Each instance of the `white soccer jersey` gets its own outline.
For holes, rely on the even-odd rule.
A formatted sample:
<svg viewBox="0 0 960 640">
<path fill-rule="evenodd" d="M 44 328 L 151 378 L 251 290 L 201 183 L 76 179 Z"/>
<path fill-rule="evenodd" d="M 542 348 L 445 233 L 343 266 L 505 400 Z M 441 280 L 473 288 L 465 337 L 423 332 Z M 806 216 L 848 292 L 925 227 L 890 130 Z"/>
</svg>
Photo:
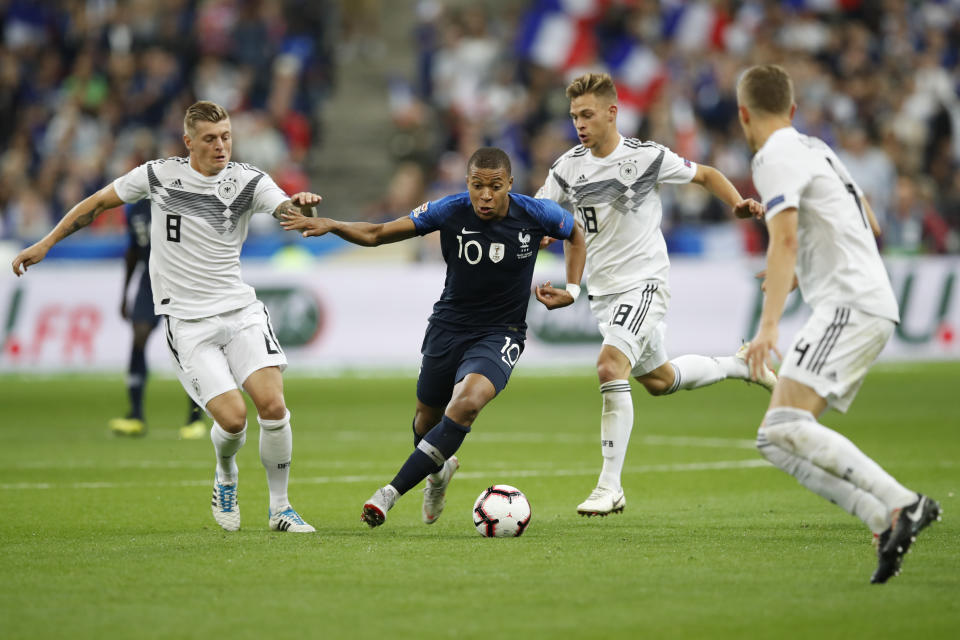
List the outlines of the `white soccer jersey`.
<svg viewBox="0 0 960 640">
<path fill-rule="evenodd" d="M 813 308 L 824 305 L 847 306 L 869 314 L 899 322 L 898 306 L 861 200 L 863 194 L 837 156 L 821 139 L 800 134 L 792 126 L 774 131 L 754 157 L 752 163 L 753 181 L 765 205 L 767 222 L 787 208 L 798 208 L 798 250 L 796 271 L 803 299 Z"/>
<path fill-rule="evenodd" d="M 662 212 L 659 190 L 659 183 L 689 183 L 696 174 L 696 166 L 660 144 L 621 137 L 616 149 L 606 157 L 598 158 L 582 145 L 574 147 L 559 158 L 550 170 L 545 183 L 537 193 L 537 197 L 553 199 L 572 211 L 584 228 L 587 253 L 585 271 L 588 292 L 592 295 L 606 295 L 632 290 L 651 280 L 667 285 L 669 262 L 665 241 L 660 228 Z"/>
<path fill-rule="evenodd" d="M 175 157 L 147 162 L 114 181 L 113 185 L 119 197 L 129 204 L 147 198 L 151 199 L 151 251 L 149 265 L 156 314 L 183 319 L 203 318 L 244 307 L 256 299 L 254 289 L 242 281 L 239 257 L 242 244 L 246 237 L 250 215 L 259 212 L 271 213 L 288 197 L 268 175 L 249 165 L 231 162 L 217 175 L 206 177 L 192 168 L 188 158 Z"/>
</svg>

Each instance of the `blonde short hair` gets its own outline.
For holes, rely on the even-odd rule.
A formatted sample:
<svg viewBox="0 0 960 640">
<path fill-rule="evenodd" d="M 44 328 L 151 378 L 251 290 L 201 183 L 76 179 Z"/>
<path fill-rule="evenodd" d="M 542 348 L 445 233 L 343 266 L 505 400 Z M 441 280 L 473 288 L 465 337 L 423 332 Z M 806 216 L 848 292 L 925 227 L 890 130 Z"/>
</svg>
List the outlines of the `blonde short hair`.
<svg viewBox="0 0 960 640">
<path fill-rule="evenodd" d="M 743 75 L 738 84 L 738 96 L 742 104 L 748 108 L 774 115 L 788 114 L 794 102 L 794 93 L 792 81 L 786 70 L 778 65 L 770 64 L 751 67 Z"/>
<path fill-rule="evenodd" d="M 607 100 L 612 103 L 617 103 L 617 93 L 614 81 L 608 73 L 586 73 L 574 79 L 569 85 L 566 90 L 567 97 L 571 100 L 587 94 L 593 94 L 598 97 Z"/>
<path fill-rule="evenodd" d="M 222 106 L 210 101 L 198 101 L 189 107 L 186 111 L 184 119 L 184 131 L 186 135 L 191 136 L 196 132 L 196 123 L 200 121 L 206 121 L 214 123 L 229 119 L 229 114 Z"/>
</svg>

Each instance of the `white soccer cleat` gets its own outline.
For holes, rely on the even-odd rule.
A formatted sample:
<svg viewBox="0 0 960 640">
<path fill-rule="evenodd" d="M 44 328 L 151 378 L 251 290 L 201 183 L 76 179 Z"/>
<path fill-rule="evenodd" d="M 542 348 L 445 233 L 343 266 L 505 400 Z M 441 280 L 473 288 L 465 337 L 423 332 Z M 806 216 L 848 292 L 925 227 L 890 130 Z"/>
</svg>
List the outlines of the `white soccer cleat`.
<svg viewBox="0 0 960 640">
<path fill-rule="evenodd" d="M 372 528 L 382 525 L 385 521 L 387 512 L 395 503 L 399 496 L 395 489 L 392 486 L 388 485 L 377 490 L 369 500 L 364 504 L 361 519 Z"/>
<path fill-rule="evenodd" d="M 460 465 L 456 456 L 451 456 L 444 464 L 439 473 L 439 480 L 434 481 L 430 474 L 426 479 L 426 485 L 423 491 L 422 518 L 424 523 L 431 524 L 439 518 L 445 506 L 445 497 L 446 489 Z"/>
<path fill-rule="evenodd" d="M 777 376 L 765 363 L 762 365 L 761 376 L 756 380 L 751 380 L 749 372 L 749 365 L 747 365 L 747 377 L 744 379 L 749 383 L 754 383 L 759 385 L 772 392 L 778 380 Z M 734 357 L 746 364 L 746 353 L 750 343 L 742 344 L 734 356 Z"/>
<path fill-rule="evenodd" d="M 279 509 L 275 514 L 268 510 L 269 520 L 269 526 L 271 530 L 289 532 L 315 532 L 316 530 L 313 526 L 305 522 L 299 514 L 289 504 Z"/>
<path fill-rule="evenodd" d="M 225 531 L 236 531 L 240 529 L 240 515 L 237 496 L 237 483 L 221 483 L 215 476 L 215 480 L 211 505 L 213 516 L 216 521 Z"/>
<path fill-rule="evenodd" d="M 626 503 L 625 496 L 621 488 L 619 491 L 607 486 L 598 484 L 586 500 L 577 507 L 577 511 L 580 515 L 584 515 L 590 517 L 595 515 L 603 517 L 613 513 L 621 513 L 624 509 Z"/>
</svg>

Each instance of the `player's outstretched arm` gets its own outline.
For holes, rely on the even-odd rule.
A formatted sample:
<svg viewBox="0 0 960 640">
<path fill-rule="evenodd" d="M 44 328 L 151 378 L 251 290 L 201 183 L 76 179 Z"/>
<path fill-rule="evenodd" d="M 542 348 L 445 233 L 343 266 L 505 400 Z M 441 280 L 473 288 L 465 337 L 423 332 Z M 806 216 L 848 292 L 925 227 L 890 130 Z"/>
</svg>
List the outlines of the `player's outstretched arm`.
<svg viewBox="0 0 960 640">
<path fill-rule="evenodd" d="M 347 222 L 339 221 L 328 218 L 309 218 L 296 211 L 282 214 L 281 226 L 288 230 L 300 231 L 303 237 L 322 236 L 330 232 L 352 243 L 362 246 L 376 246 L 412 238 L 416 235 L 416 228 L 412 219 L 407 216 L 385 223 Z"/>
<path fill-rule="evenodd" d="M 579 292 L 586 257 L 585 238 L 582 227 L 576 221 L 570 239 L 564 241 L 564 248 L 567 284 L 566 289 L 560 289 L 552 286 L 550 281 L 536 287 L 534 292 L 537 299 L 549 309 L 560 308 L 574 303 Z"/>
<path fill-rule="evenodd" d="M 752 379 L 757 380 L 763 363 L 770 365 L 770 351 L 782 358 L 777 348 L 778 326 L 788 294 L 791 290 L 794 278 L 798 244 L 797 234 L 798 220 L 797 208 L 787 208 L 767 222 L 770 237 L 767 255 L 767 265 L 765 285 L 766 294 L 757 333 L 749 345 L 746 356 Z"/>
<path fill-rule="evenodd" d="M 750 198 L 744 199 L 730 181 L 719 170 L 707 165 L 698 164 L 696 173 L 691 182 L 701 185 L 714 195 L 730 206 L 736 218 L 746 218 L 755 217 L 762 220 L 765 211 L 762 204 Z"/>
<path fill-rule="evenodd" d="M 15 275 L 19 276 L 26 272 L 27 268 L 43 260 L 50 248 L 63 239 L 80 229 L 92 223 L 95 218 L 105 211 L 112 209 L 123 204 L 112 183 L 88 197 L 73 207 L 45 237 L 33 245 L 20 252 L 13 261 L 12 265 Z"/>
<path fill-rule="evenodd" d="M 277 206 L 272 215 L 278 220 L 282 220 L 284 214 L 291 213 L 299 213 L 306 217 L 316 217 L 316 206 L 323 199 L 319 195 L 309 192 L 298 192 L 289 199 L 282 202 Z"/>
</svg>

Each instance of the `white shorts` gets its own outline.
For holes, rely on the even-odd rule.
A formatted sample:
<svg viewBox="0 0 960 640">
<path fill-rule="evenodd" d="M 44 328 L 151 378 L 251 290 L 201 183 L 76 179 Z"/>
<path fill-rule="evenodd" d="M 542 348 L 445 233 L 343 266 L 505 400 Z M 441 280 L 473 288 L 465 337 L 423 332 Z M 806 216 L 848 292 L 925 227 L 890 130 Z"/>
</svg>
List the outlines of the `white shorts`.
<svg viewBox="0 0 960 640">
<path fill-rule="evenodd" d="M 210 317 L 192 320 L 186 320 L 165 316 L 165 330 L 167 342 L 178 378 L 186 391 L 203 408 L 214 397 L 240 387 L 250 374 L 265 367 L 278 366 L 283 371 L 287 365 L 287 360 L 274 334 L 266 308 L 259 300 L 245 307 Z"/>
<path fill-rule="evenodd" d="M 624 354 L 631 363 L 631 376 L 642 376 L 654 370 L 668 361 L 665 345 L 666 335 L 666 323 L 662 320 L 666 316 L 669 294 L 666 287 L 659 283 L 651 281 L 638 288 L 622 293 L 594 296 L 590 296 L 590 304 L 603 338 L 603 344 L 613 346 Z"/>
<path fill-rule="evenodd" d="M 826 401 L 829 407 L 845 413 L 856 395 L 870 367 L 885 346 L 895 329 L 895 323 L 891 320 L 863 313 L 848 307 L 821 307 L 816 309 L 795 338 L 780 367 L 778 375 L 794 380 L 811 388 Z"/>
</svg>

